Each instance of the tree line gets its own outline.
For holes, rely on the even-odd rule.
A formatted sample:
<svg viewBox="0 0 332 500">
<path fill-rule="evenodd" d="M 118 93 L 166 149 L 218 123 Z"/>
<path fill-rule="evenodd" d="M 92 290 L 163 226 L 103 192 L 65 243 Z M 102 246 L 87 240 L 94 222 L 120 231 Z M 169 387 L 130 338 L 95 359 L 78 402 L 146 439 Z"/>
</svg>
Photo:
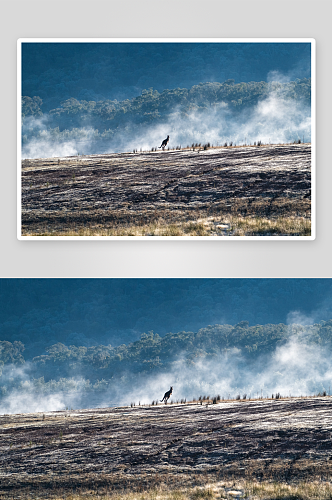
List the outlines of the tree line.
<svg viewBox="0 0 332 500">
<path fill-rule="evenodd" d="M 87 125 L 106 130 L 115 128 L 127 121 L 135 124 L 157 122 L 176 111 L 185 116 L 194 111 L 203 111 L 210 108 L 215 109 L 226 106 L 233 111 L 238 111 L 252 107 L 272 93 L 286 100 L 294 100 L 309 104 L 311 97 L 311 78 L 305 78 L 286 83 L 270 82 L 263 82 L 236 83 L 232 80 L 228 80 L 222 83 L 201 83 L 190 88 L 176 88 L 171 90 L 167 89 L 160 93 L 152 88 L 143 91 L 139 96 L 121 101 L 113 100 L 90 101 L 71 98 L 61 101 L 61 106 L 50 110 L 48 114 L 49 126 L 59 126 L 60 130 L 64 128 L 70 128 Z M 23 121 L 30 116 L 39 117 L 43 116 L 42 106 L 43 102 L 39 96 L 32 97 L 22 96 L 22 117 Z"/>
<path fill-rule="evenodd" d="M 234 325 L 213 325 L 200 329 L 196 332 L 189 332 L 183 331 L 162 336 L 152 331 L 142 334 L 139 340 L 113 347 L 112 345 L 81 346 L 69 345 L 59 342 L 46 348 L 46 353 L 33 358 L 31 368 L 34 377 L 43 377 L 47 380 L 74 376 L 83 373 L 95 382 L 101 379 L 110 379 L 114 376 L 119 377 L 121 373 L 129 372 L 133 374 L 140 374 L 169 372 L 173 363 L 180 359 L 184 360 L 189 367 L 203 360 L 212 360 L 221 356 L 227 356 L 228 352 L 237 349 L 247 363 L 253 363 L 260 355 L 272 353 L 278 345 L 282 345 L 292 336 L 297 336 L 300 342 L 310 342 L 317 345 L 331 347 L 332 341 L 332 319 L 312 325 L 299 325 L 271 324 L 250 326 L 246 320 Z M 0 366 L 11 365 L 22 366 L 25 362 L 23 354 L 24 346 L 21 342 L 0 341 Z"/>
</svg>

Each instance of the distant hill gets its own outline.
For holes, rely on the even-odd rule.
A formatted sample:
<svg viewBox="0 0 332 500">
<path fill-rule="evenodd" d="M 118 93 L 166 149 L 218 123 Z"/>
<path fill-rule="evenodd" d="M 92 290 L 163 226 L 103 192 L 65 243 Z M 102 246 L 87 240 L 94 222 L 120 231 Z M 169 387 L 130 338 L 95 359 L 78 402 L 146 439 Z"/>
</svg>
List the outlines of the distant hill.
<svg viewBox="0 0 332 500">
<path fill-rule="evenodd" d="M 292 337 L 296 337 L 297 342 L 324 347 L 328 350 L 332 348 L 332 320 L 308 326 L 294 324 L 290 326 L 283 324 L 250 325 L 246 320 L 234 325 L 215 325 L 206 327 L 194 332 L 169 333 L 162 337 L 152 331 L 142 334 L 139 340 L 114 347 L 110 344 L 93 346 L 67 345 L 59 342 L 46 348 L 47 353 L 33 358 L 32 372 L 34 377 L 42 377 L 47 380 L 82 375 L 95 382 L 101 379 L 120 379 L 122 375 L 129 372 L 142 375 L 171 372 L 173 364 L 180 360 L 190 367 L 205 360 L 210 361 L 225 357 L 230 353 L 237 353 L 248 366 L 254 364 L 258 358 L 272 354 L 278 346 L 284 344 Z M 0 362 L 3 367 L 7 364 L 23 365 L 25 361 L 23 355 L 24 347 L 21 342 L 0 341 Z"/>
<path fill-rule="evenodd" d="M 210 107 L 229 106 L 233 111 L 251 107 L 272 93 L 287 100 L 300 100 L 310 105 L 311 93 L 311 79 L 305 78 L 286 83 L 270 82 L 252 82 L 235 84 L 233 80 L 228 80 L 222 83 L 216 82 L 201 83 L 190 88 L 175 88 L 171 90 L 166 89 L 160 93 L 152 88 L 142 91 L 141 95 L 120 101 L 114 100 L 89 101 L 76 99 L 72 97 L 62 101 L 60 106 L 49 110 L 50 126 L 59 126 L 60 131 L 66 128 L 88 125 L 95 127 L 115 128 L 127 122 L 138 123 L 148 123 L 160 121 L 176 110 L 185 115 L 193 111 L 205 110 Z M 42 116 L 43 100 L 39 97 L 22 96 L 22 119 L 31 116 Z"/>
</svg>

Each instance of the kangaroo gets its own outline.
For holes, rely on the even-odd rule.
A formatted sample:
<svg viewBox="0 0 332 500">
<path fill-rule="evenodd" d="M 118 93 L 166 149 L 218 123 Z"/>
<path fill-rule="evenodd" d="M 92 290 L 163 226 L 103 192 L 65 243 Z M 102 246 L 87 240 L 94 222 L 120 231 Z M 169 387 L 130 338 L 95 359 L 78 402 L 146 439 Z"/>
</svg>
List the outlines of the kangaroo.
<svg viewBox="0 0 332 500">
<path fill-rule="evenodd" d="M 161 402 L 165 401 L 165 404 L 167 404 L 167 402 L 172 393 L 173 389 L 173 387 L 170 387 L 170 390 L 165 393 L 162 400 L 159 401 Z"/>
<path fill-rule="evenodd" d="M 164 149 L 168 143 L 169 141 L 169 134 L 165 140 L 164 140 L 159 148 L 162 148 L 164 151 Z"/>
</svg>

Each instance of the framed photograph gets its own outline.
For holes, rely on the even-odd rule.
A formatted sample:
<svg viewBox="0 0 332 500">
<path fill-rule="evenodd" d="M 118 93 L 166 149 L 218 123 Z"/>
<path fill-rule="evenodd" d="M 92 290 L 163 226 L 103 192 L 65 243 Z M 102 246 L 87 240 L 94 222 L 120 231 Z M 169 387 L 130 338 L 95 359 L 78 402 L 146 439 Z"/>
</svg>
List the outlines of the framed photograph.
<svg viewBox="0 0 332 500">
<path fill-rule="evenodd" d="M 19 39 L 18 48 L 18 142 L 17 146 L 18 190 L 17 235 L 19 239 L 142 239 L 235 240 L 262 239 L 315 240 L 315 39 Z"/>
<path fill-rule="evenodd" d="M 0 464 L 1 476 L 0 493 L 2 499 L 149 500 L 291 499 L 328 500 L 332 495 L 331 472 L 331 411 L 332 279 L 261 278 L 197 279 L 158 278 L 47 279 L 0 279 L 1 323 L 0 358 Z"/>
</svg>

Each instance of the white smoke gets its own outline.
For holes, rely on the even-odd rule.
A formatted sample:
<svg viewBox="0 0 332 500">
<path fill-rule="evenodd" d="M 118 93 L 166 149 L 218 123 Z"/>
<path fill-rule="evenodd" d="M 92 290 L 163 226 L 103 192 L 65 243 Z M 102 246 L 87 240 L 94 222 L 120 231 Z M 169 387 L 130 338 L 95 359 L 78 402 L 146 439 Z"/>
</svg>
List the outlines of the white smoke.
<svg viewBox="0 0 332 500">
<path fill-rule="evenodd" d="M 7 414 L 28 413 L 63 410 L 65 407 L 64 395 L 60 393 L 47 395 L 37 395 L 32 392 L 27 393 L 20 390 L 13 390 L 8 397 L 3 398 L 0 402 L 0 414 Z"/>
<path fill-rule="evenodd" d="M 286 100 L 275 91 L 271 90 L 267 97 L 248 110 L 234 112 L 229 105 L 223 103 L 201 110 L 193 109 L 185 113 L 178 108 L 161 123 L 149 125 L 147 124 L 135 125 L 129 121 L 122 130 L 101 132 L 90 127 L 84 127 L 61 131 L 48 128 L 48 120 L 47 116 L 40 119 L 31 119 L 26 121 L 23 130 L 23 139 L 22 156 L 26 158 L 49 157 L 74 155 L 80 152 L 84 154 L 130 151 L 135 149 L 149 150 L 160 145 L 165 136 L 170 135 L 169 148 L 180 146 L 184 147 L 193 143 L 220 145 L 231 141 L 235 144 L 250 144 L 260 140 L 264 143 L 285 143 L 304 138 L 305 142 L 311 142 L 311 113 L 310 106 L 298 101 Z"/>
<path fill-rule="evenodd" d="M 133 374 L 129 372 L 113 379 L 111 383 L 104 381 L 94 386 L 82 376 L 45 382 L 40 379 L 35 380 L 32 376 L 32 365 L 28 363 L 20 367 L 5 366 L 0 381 L 0 413 L 16 413 L 64 409 L 66 406 L 74 408 L 94 407 L 102 407 L 111 405 L 149 404 L 153 401 L 161 400 L 164 393 L 173 385 L 173 401 L 197 399 L 201 396 L 220 396 L 226 399 L 246 394 L 248 398 L 264 397 L 279 393 L 283 396 L 313 395 L 325 391 L 329 393 L 332 380 L 331 351 L 329 346 L 317 342 L 316 335 L 318 328 L 313 322 L 315 315 L 307 316 L 295 311 L 289 313 L 288 333 L 284 341 L 278 343 L 273 352 L 267 352 L 252 359 L 247 359 L 244 352 L 237 348 L 228 349 L 213 355 L 198 354 L 192 359 L 186 351 L 179 355 L 167 371 L 148 375 Z"/>
<path fill-rule="evenodd" d="M 22 131 L 22 158 L 32 159 L 33 158 L 45 158 L 71 156 L 81 154 L 88 149 L 91 148 L 94 141 L 98 136 L 98 131 L 90 127 L 75 128 L 71 130 L 66 130 L 60 131 L 58 127 L 54 129 L 49 127 L 49 117 L 46 115 L 40 118 L 29 117 L 25 119 Z"/>
<path fill-rule="evenodd" d="M 277 347 L 273 353 L 260 356 L 253 365 L 248 363 L 238 349 L 233 349 L 226 355 L 218 355 L 212 360 L 203 359 L 190 368 L 184 358 L 174 367 L 170 373 L 148 378 L 144 386 L 130 390 L 121 399 L 121 404 L 127 404 L 138 401 L 149 403 L 157 398 L 161 399 L 163 394 L 172 385 L 174 389 L 172 397 L 174 401 L 185 399 L 190 400 L 194 397 L 205 396 L 213 397 L 219 395 L 225 398 L 247 395 L 248 398 L 264 397 L 279 393 L 284 396 L 313 395 L 324 391 L 329 392 L 332 379 L 331 354 L 330 350 L 313 343 L 310 335 L 303 336 L 298 333 L 291 336 L 284 344 Z"/>
<path fill-rule="evenodd" d="M 28 362 L 19 366 L 11 364 L 4 366 L 0 378 L 0 414 L 23 413 L 30 412 L 53 411 L 64 409 L 71 406 L 78 407 L 81 403 L 82 394 L 84 394 L 84 389 L 91 388 L 90 382 L 81 377 L 72 378 L 66 379 L 64 378 L 57 381 L 51 380 L 45 383 L 44 377 L 37 379 L 33 378 L 34 367 L 32 363 Z"/>
<path fill-rule="evenodd" d="M 159 143 L 161 138 L 170 134 L 170 147 L 191 145 L 195 143 L 219 145 L 231 142 L 238 145 L 243 144 L 252 144 L 260 140 L 264 143 L 285 143 L 304 138 L 309 143 L 311 139 L 311 114 L 310 107 L 294 101 L 285 100 L 272 91 L 266 99 L 261 101 L 249 111 L 242 111 L 238 116 L 231 111 L 227 105 L 221 106 L 203 111 L 194 111 L 185 116 L 178 111 L 169 116 L 168 121 L 155 127 L 141 130 L 130 141 L 122 146 L 128 150 L 135 148 L 141 148 L 147 150 Z"/>
<path fill-rule="evenodd" d="M 254 362 L 248 362 L 242 352 L 236 347 L 209 359 L 204 357 L 197 361 L 188 360 L 185 354 L 172 363 L 172 369 L 166 373 L 158 373 L 154 375 L 133 377 L 130 373 L 121 377 L 112 388 L 101 391 L 93 391 L 89 381 L 82 379 L 68 379 L 74 389 L 68 393 L 68 381 L 63 380 L 63 386 L 65 390 L 61 390 L 61 381 L 54 382 L 54 393 L 48 383 L 46 389 L 38 390 L 38 382 L 31 380 L 28 371 L 16 367 L 16 373 L 10 373 L 20 380 L 20 384 L 2 395 L 0 402 L 0 413 L 16 413 L 57 410 L 67 407 L 78 408 L 95 406 L 102 407 L 111 404 L 128 405 L 132 403 L 151 404 L 152 401 L 161 400 L 164 392 L 173 386 L 173 394 L 171 398 L 174 402 L 183 399 L 189 400 L 203 396 L 213 397 L 219 395 L 227 399 L 246 394 L 248 398 L 264 397 L 279 393 L 284 396 L 313 395 L 324 391 L 329 392 L 332 379 L 331 353 L 328 348 L 313 342 L 315 330 L 308 334 L 301 325 L 290 326 L 289 338 L 271 353 L 259 356 Z M 7 384 L 1 378 L 2 387 Z"/>
</svg>

